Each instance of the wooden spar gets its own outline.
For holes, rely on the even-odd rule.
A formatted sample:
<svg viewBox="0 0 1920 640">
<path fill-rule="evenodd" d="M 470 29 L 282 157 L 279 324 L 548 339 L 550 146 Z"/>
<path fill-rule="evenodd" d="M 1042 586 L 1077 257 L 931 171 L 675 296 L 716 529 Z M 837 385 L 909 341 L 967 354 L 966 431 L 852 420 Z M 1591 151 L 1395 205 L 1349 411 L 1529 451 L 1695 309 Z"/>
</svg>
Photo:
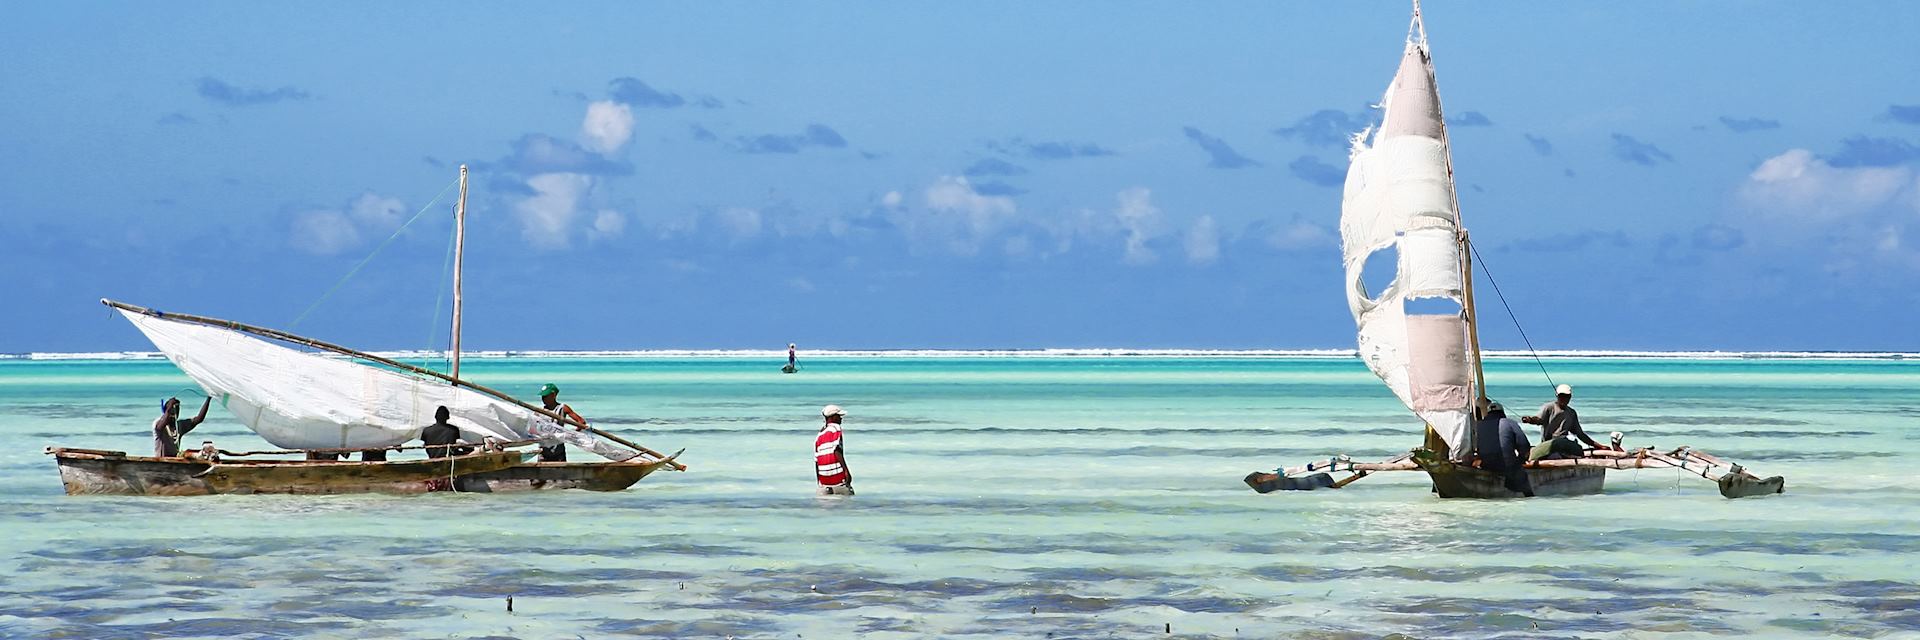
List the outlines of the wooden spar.
<svg viewBox="0 0 1920 640">
<path fill-rule="evenodd" d="M 451 327 L 450 352 L 450 377 L 456 381 L 459 377 L 462 325 L 462 281 L 464 238 L 464 221 L 468 188 L 468 166 L 462 163 L 459 170 L 459 195 L 455 209 L 456 229 L 452 293 L 453 297 Z"/>
<path fill-rule="evenodd" d="M 465 387 L 533 412 L 579 428 L 640 452 L 662 459 L 670 457 L 614 435 L 484 386 L 453 378 L 445 374 L 334 344 L 281 331 L 212 317 L 158 311 L 102 298 L 102 303 L 110 307 L 159 318 L 231 330 L 322 350 L 370 361 L 411 373 L 444 381 L 457 386 Z M 668 463 L 677 470 L 685 471 L 686 467 L 676 461 Z"/>
<path fill-rule="evenodd" d="M 1477 329 L 1477 314 L 1473 289 L 1471 247 L 1467 232 L 1462 227 L 1458 243 L 1461 253 L 1464 304 L 1463 309 L 1468 330 L 1470 353 L 1473 365 L 1473 375 L 1476 385 L 1476 402 L 1474 412 L 1476 419 L 1483 417 L 1481 408 L 1489 404 L 1487 394 L 1481 347 Z"/>
</svg>

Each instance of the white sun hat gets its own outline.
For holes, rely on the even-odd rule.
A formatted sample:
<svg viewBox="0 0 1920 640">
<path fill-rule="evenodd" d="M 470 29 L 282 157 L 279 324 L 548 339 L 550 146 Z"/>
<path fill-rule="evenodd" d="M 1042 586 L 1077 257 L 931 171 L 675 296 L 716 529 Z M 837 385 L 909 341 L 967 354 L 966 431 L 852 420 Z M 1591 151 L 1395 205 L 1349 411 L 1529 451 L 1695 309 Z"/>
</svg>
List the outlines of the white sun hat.
<svg viewBox="0 0 1920 640">
<path fill-rule="evenodd" d="M 838 405 L 826 405 L 821 411 L 822 417 L 845 416 L 846 412 Z"/>
<path fill-rule="evenodd" d="M 1556 395 L 1572 395 L 1573 391 L 1572 387 L 1567 384 L 1559 384 L 1556 389 Z"/>
</svg>

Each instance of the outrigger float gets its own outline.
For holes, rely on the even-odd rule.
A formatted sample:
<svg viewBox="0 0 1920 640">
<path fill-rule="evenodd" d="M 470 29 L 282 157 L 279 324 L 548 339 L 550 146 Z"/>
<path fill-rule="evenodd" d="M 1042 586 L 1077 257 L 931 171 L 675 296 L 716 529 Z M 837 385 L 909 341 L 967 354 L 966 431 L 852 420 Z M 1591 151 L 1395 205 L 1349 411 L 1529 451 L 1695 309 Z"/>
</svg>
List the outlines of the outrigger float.
<svg viewBox="0 0 1920 640">
<path fill-rule="evenodd" d="M 453 274 L 453 312 L 448 374 L 282 331 L 215 318 L 167 312 L 103 299 L 152 341 L 165 356 L 246 427 L 281 450 L 236 452 L 186 447 L 178 457 L 131 456 L 119 451 L 49 446 L 68 494 L 162 495 L 257 494 L 423 493 L 434 491 L 503 492 L 562 489 L 623 491 L 662 467 L 685 471 L 676 454 L 667 455 L 460 377 L 461 283 L 467 167 L 460 167 Z M 405 451 L 425 448 L 402 445 L 417 438 L 440 406 L 448 409 L 463 441 L 477 452 L 449 457 L 376 461 L 338 460 L 336 454 L 381 450 Z M 532 443 L 559 440 L 606 458 L 607 462 L 532 462 Z M 301 454 L 297 459 L 269 457 Z"/>
<path fill-rule="evenodd" d="M 1382 122 L 1355 135 L 1344 192 L 1340 225 L 1348 303 L 1357 327 L 1358 356 L 1426 427 L 1426 443 L 1407 454 L 1379 462 L 1353 462 L 1345 457 L 1245 476 L 1245 483 L 1259 492 L 1338 488 L 1381 471 L 1424 471 L 1431 478 L 1434 492 L 1444 498 L 1508 498 L 1522 495 L 1506 488 L 1499 477 L 1473 465 L 1471 430 L 1488 401 L 1473 284 L 1473 246 L 1461 221 L 1447 133 L 1419 2 L 1415 0 L 1401 63 L 1381 102 Z M 1716 482 L 1727 498 L 1780 493 L 1784 488 L 1783 477 L 1759 478 L 1738 465 L 1684 446 L 1664 453 L 1648 447 L 1631 451 L 1596 449 L 1579 458 L 1541 460 L 1524 466 L 1536 496 L 1600 494 L 1607 469 L 1678 468 Z M 1364 274 L 1391 263 L 1392 279 L 1379 291 L 1371 291 Z M 1369 265 L 1376 254 L 1393 260 Z M 1335 481 L 1334 471 L 1353 474 Z"/>
</svg>

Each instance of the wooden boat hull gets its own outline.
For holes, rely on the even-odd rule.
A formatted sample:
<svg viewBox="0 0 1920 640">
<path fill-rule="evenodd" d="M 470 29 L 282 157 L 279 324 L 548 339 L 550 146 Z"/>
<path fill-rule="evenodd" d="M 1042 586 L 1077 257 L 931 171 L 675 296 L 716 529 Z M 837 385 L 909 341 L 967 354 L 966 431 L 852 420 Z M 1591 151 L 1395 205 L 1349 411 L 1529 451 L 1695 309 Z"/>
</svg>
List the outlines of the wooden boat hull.
<svg viewBox="0 0 1920 640">
<path fill-rule="evenodd" d="M 209 495 L 215 493 L 212 487 L 197 475 L 208 470 L 211 466 L 181 458 L 129 457 L 124 452 L 84 449 L 49 448 L 48 453 L 54 455 L 65 491 L 69 495 L 144 495 L 177 496 Z"/>
<path fill-rule="evenodd" d="M 47 452 L 55 456 L 68 495 L 152 495 L 175 496 L 222 494 L 344 494 L 367 493 L 410 494 L 455 489 L 447 480 L 451 476 L 500 470 L 522 463 L 525 453 L 514 451 L 473 454 L 448 458 L 379 462 L 283 460 L 227 460 L 211 465 L 193 459 L 128 456 L 122 452 L 79 449 L 50 448 Z"/>
<path fill-rule="evenodd" d="M 1435 492 L 1442 498 L 1516 498 L 1524 496 L 1505 487 L 1503 479 L 1496 474 L 1473 467 L 1423 456 L 1415 456 L 1414 462 L 1431 477 Z M 1597 494 L 1602 492 L 1607 466 L 1558 466 L 1541 468 L 1528 468 L 1526 472 L 1536 496 L 1568 496 Z"/>
<path fill-rule="evenodd" d="M 460 490 L 465 491 L 502 493 L 543 490 L 578 489 L 593 491 L 620 491 L 628 488 L 664 465 L 663 461 L 643 462 L 529 462 L 494 471 L 465 475 L 460 478 Z"/>
</svg>

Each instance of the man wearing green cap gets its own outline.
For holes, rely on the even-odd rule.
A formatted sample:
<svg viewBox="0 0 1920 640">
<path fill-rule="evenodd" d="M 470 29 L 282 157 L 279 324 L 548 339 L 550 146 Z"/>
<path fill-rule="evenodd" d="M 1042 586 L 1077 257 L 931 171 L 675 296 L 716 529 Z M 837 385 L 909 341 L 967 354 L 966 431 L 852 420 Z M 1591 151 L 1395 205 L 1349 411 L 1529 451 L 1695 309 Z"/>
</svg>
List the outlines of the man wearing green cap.
<svg viewBox="0 0 1920 640">
<path fill-rule="evenodd" d="M 558 401 L 559 388 L 555 384 L 547 383 L 539 391 L 539 395 L 546 410 L 562 418 L 562 428 L 580 429 L 580 427 L 567 424 L 569 420 L 585 426 L 586 420 L 568 406 Z M 545 462 L 566 462 L 566 450 L 564 441 L 555 441 L 550 445 L 542 443 L 540 459 Z"/>
</svg>

